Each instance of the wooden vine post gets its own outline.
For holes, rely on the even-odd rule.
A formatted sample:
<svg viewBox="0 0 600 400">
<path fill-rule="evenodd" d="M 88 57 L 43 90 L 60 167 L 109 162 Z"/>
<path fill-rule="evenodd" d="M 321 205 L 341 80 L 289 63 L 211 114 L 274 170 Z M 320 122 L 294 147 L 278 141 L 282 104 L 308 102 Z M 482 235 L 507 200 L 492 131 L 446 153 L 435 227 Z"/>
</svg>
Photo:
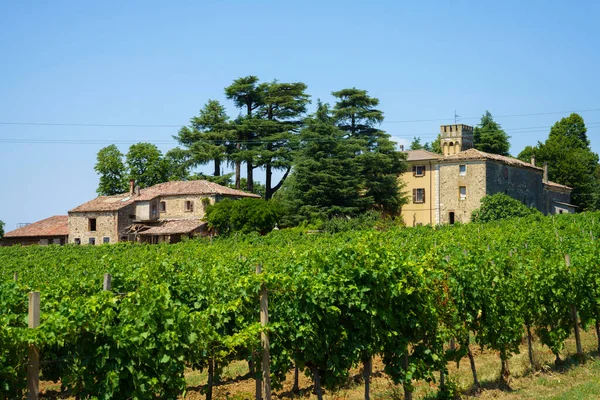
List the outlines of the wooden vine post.
<svg viewBox="0 0 600 400">
<path fill-rule="evenodd" d="M 13 277 L 15 282 L 18 282 L 18 272 L 14 272 L 14 273 Z"/>
<path fill-rule="evenodd" d="M 583 356 L 582 344 L 581 343 L 579 324 L 578 316 L 576 306 L 574 303 L 571 307 L 571 313 L 574 326 L 574 330 L 576 342 L 576 350 L 579 357 Z M 570 267 L 571 263 L 570 255 L 565 253 L 565 263 L 567 267 Z"/>
<path fill-rule="evenodd" d="M 28 351 L 27 378 L 27 400 L 37 400 L 39 395 L 39 351 L 34 345 L 30 345 Z M 40 292 L 30 292 L 28 296 L 28 327 L 31 329 L 36 329 L 40 323 Z"/>
<path fill-rule="evenodd" d="M 112 277 L 111 274 L 106 273 L 105 275 L 104 273 L 103 285 L 103 289 L 104 291 L 108 291 L 111 290 Z"/>
<path fill-rule="evenodd" d="M 262 392 L 265 400 L 271 400 L 270 364 L 269 339 L 268 334 L 265 329 L 269 322 L 268 315 L 268 295 L 265 283 L 263 282 L 261 286 L 260 297 L 260 321 L 263 329 L 261 333 L 262 361 Z M 256 274 L 262 274 L 262 267 L 259 263 L 256 267 Z"/>
</svg>

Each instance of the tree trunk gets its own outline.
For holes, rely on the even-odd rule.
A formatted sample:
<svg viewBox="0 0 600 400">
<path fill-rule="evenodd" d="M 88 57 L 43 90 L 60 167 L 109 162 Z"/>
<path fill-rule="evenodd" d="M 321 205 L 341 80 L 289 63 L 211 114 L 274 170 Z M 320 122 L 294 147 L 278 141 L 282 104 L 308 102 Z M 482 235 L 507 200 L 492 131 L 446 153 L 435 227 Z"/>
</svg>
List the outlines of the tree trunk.
<svg viewBox="0 0 600 400">
<path fill-rule="evenodd" d="M 370 400 L 370 380 L 372 372 L 372 359 L 373 358 L 370 357 L 363 359 L 363 375 L 365 384 L 364 395 L 365 400 Z"/>
<path fill-rule="evenodd" d="M 536 370 L 535 369 L 533 356 L 532 339 L 531 329 L 529 325 L 528 324 L 526 328 L 527 330 L 528 352 L 530 364 L 532 371 Z"/>
<path fill-rule="evenodd" d="M 250 160 L 246 162 L 247 166 L 247 189 L 249 192 L 253 192 L 253 165 L 252 160 Z"/>
<path fill-rule="evenodd" d="M 235 185 L 236 189 L 240 190 L 240 179 L 241 167 L 241 163 L 240 161 L 236 161 L 235 164 Z"/>
<path fill-rule="evenodd" d="M 505 351 L 501 351 L 500 358 L 501 356 L 501 381 L 504 385 L 509 386 L 510 373 L 508 356 L 507 356 Z"/>
<path fill-rule="evenodd" d="M 577 356 L 582 357 L 583 353 L 580 335 L 579 324 L 576 306 L 573 305 L 571 308 L 572 320 L 573 320 L 575 337 L 576 341 L 576 346 Z"/>
<path fill-rule="evenodd" d="M 314 385 L 315 393 L 317 397 L 318 400 L 323 400 L 322 391 L 320 380 L 320 375 L 317 367 L 313 367 L 312 369 L 314 378 Z"/>
<path fill-rule="evenodd" d="M 214 176 L 219 176 L 221 175 L 220 171 L 221 165 L 221 160 L 219 159 L 214 159 Z"/>
<path fill-rule="evenodd" d="M 292 391 L 294 393 L 298 393 L 299 391 L 299 369 L 296 362 L 294 364 L 294 381 Z"/>
<path fill-rule="evenodd" d="M 269 160 L 266 164 L 266 168 L 265 187 L 266 185 L 265 194 L 265 199 L 268 200 L 272 197 L 272 186 L 271 188 L 272 180 L 272 168 L 271 163 Z"/>
<path fill-rule="evenodd" d="M 214 369 L 214 358 L 212 358 L 209 361 L 208 371 L 207 388 L 206 396 L 206 400 L 212 400 L 213 385 Z M 213 357 L 214 357 L 214 351 L 213 353 Z"/>
<path fill-rule="evenodd" d="M 440 388 L 442 391 L 445 387 L 445 375 L 443 371 L 440 371 Z"/>
<path fill-rule="evenodd" d="M 466 344 L 468 352 L 467 353 L 469 359 L 473 377 L 475 390 L 477 393 L 480 391 L 480 387 L 477 375 L 474 357 L 469 345 L 470 339 L 468 335 L 467 334 Z"/>
<path fill-rule="evenodd" d="M 556 367 L 560 366 L 560 364 L 562 363 L 562 359 L 561 361 L 559 353 L 555 353 L 555 365 Z"/>
<path fill-rule="evenodd" d="M 412 392 L 412 388 L 406 381 L 403 383 L 404 395 L 404 399 L 407 400 L 411 400 L 413 399 Z M 409 364 L 408 349 L 404 356 L 403 367 L 405 373 L 408 369 Z"/>
</svg>

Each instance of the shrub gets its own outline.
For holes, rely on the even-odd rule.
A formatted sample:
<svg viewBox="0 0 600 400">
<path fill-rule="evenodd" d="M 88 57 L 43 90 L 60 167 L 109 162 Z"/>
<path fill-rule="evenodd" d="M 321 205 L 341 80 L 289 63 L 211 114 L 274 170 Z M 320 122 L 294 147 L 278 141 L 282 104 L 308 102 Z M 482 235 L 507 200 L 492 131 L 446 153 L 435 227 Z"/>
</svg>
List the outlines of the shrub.
<svg viewBox="0 0 600 400">
<path fill-rule="evenodd" d="M 247 198 L 247 199 L 236 200 L 226 199 L 213 205 L 208 206 L 205 219 L 208 223 L 210 229 L 216 230 L 219 234 L 226 235 L 236 232 L 246 233 L 257 232 L 264 234 L 270 232 L 278 221 L 280 214 L 278 208 L 274 203 L 260 199 Z"/>
<path fill-rule="evenodd" d="M 499 193 L 492 195 L 487 195 L 481 199 L 481 207 L 473 211 L 471 218 L 472 222 L 479 222 L 483 223 L 503 219 L 517 217 L 524 217 L 532 215 L 542 215 L 537 209 L 529 207 L 517 200 L 503 193 Z"/>
</svg>

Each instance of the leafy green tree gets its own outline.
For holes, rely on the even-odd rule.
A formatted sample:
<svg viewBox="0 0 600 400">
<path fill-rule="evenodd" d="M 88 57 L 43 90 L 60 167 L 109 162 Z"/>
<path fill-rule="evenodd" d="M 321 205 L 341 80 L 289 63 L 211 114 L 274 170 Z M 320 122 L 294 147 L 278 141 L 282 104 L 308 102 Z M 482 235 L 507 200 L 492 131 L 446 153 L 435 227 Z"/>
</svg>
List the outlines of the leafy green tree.
<svg viewBox="0 0 600 400">
<path fill-rule="evenodd" d="M 100 175 L 99 185 L 96 192 L 100 195 L 113 195 L 125 192 L 127 189 L 127 173 L 125 165 L 123 162 L 123 155 L 119 150 L 116 145 L 113 144 L 101 149 L 97 155 L 97 162 L 94 168 L 96 172 Z"/>
<path fill-rule="evenodd" d="M 478 222 L 483 223 L 503 219 L 517 217 L 524 217 L 532 215 L 542 215 L 537 209 L 529 207 L 517 200 L 503 193 L 496 193 L 498 194 L 484 196 L 481 200 L 481 207 L 473 211 L 471 218 L 473 222 Z"/>
<path fill-rule="evenodd" d="M 148 143 L 138 143 L 131 146 L 126 156 L 126 161 L 129 171 L 129 178 L 134 179 L 141 188 L 152 186 L 167 181 L 169 177 L 168 164 L 163 157 L 161 152 L 154 144 Z"/>
<path fill-rule="evenodd" d="M 307 86 L 302 82 L 288 83 L 271 82 L 261 85 L 263 104 L 259 107 L 257 115 L 260 119 L 257 127 L 258 137 L 262 143 L 257 150 L 257 165 L 265 168 L 265 199 L 270 199 L 275 192 L 280 188 L 290 172 L 293 158 L 294 137 L 303 123 L 303 119 L 310 96 L 306 92 Z M 272 174 L 274 170 L 285 170 L 283 177 L 277 184 L 273 185 L 272 180 Z"/>
<path fill-rule="evenodd" d="M 190 174 L 189 170 L 191 165 L 190 154 L 189 152 L 178 147 L 177 147 L 170 150 L 165 154 L 164 159 L 166 166 L 168 174 L 168 180 L 173 181 L 177 181 L 188 180 Z"/>
<path fill-rule="evenodd" d="M 175 139 L 189 150 L 191 163 L 193 166 L 202 165 L 212 161 L 214 162 L 214 176 L 219 176 L 221 173 L 221 164 L 227 157 L 227 145 L 232 133 L 232 129 L 224 107 L 216 100 L 209 100 L 205 106 L 201 109 L 198 116 L 192 117 L 190 127 L 182 127 Z"/>
<path fill-rule="evenodd" d="M 518 154 L 517 158 L 522 161 L 529 163 L 531 162 L 531 159 L 533 155 L 534 157 L 537 149 L 537 147 L 530 146 L 527 146 Z"/>
<path fill-rule="evenodd" d="M 536 147 L 527 146 L 519 155 L 520 160 L 529 161 L 530 155 L 535 155 L 537 164 L 547 163 L 549 179 L 553 181 L 573 188 L 571 202 L 579 207 L 578 211 L 594 210 L 598 208 L 600 197 L 600 180 L 597 174 L 599 156 L 591 150 L 584 121 L 580 115 L 574 113 L 564 118 L 554 124 L 545 143 L 538 142 Z"/>
<path fill-rule="evenodd" d="M 0 221 L 0 239 L 3 238 L 5 231 L 4 233 L 4 228 L 5 224 L 1 219 Z"/>
<path fill-rule="evenodd" d="M 325 219 L 337 215 L 351 215 L 356 214 L 368 204 L 359 196 L 362 180 L 356 154 L 362 149 L 360 142 L 351 138 L 345 138 L 345 133 L 335 125 L 327 104 L 319 102 L 316 113 L 307 119 L 305 128 L 300 132 L 300 148 L 297 152 L 292 174 L 281 195 L 282 201 L 287 209 L 293 224 L 301 220 L 310 219 Z"/>
<path fill-rule="evenodd" d="M 441 137 L 442 136 L 438 135 L 435 141 L 431 142 L 430 149 L 427 150 L 438 154 L 443 154 L 443 151 L 441 145 Z"/>
<path fill-rule="evenodd" d="M 206 212 L 206 219 L 210 228 L 216 230 L 219 234 L 226 235 L 236 232 L 245 233 L 258 232 L 261 234 L 265 234 L 271 231 L 275 226 L 279 218 L 279 212 L 276 204 L 262 199 L 257 199 L 245 198 L 247 199 L 236 200 L 226 199 L 213 205 L 208 206 Z"/>
<path fill-rule="evenodd" d="M 419 137 L 414 137 L 413 140 L 410 145 L 409 150 L 418 150 L 425 149 L 425 144 L 424 146 L 421 142 L 421 138 Z"/>
<path fill-rule="evenodd" d="M 488 110 L 482 116 L 479 125 L 474 128 L 474 147 L 478 150 L 489 153 L 508 156 L 510 147 L 509 138 L 510 138 L 502 129 L 499 123 L 494 120 L 492 115 Z"/>
<path fill-rule="evenodd" d="M 235 165 L 235 187 L 239 190 L 241 177 L 240 172 L 242 160 L 247 163 L 247 190 L 252 191 L 254 162 L 254 156 L 252 140 L 256 138 L 252 116 L 254 111 L 263 104 L 263 99 L 264 89 L 259 83 L 258 77 L 254 76 L 246 76 L 235 80 L 231 85 L 225 88 L 225 94 L 228 99 L 233 101 L 236 107 L 245 110 L 246 114 L 238 118 L 234 126 L 235 130 L 235 146 L 230 149 L 231 158 Z"/>
<path fill-rule="evenodd" d="M 338 99 L 333 110 L 334 119 L 339 128 L 352 138 L 362 141 L 362 149 L 356 153 L 361 167 L 362 186 L 365 190 L 365 196 L 372 202 L 373 206 L 389 214 L 393 214 L 397 212 L 403 202 L 397 177 L 405 169 L 404 154 L 396 151 L 394 144 L 390 139 L 390 135 L 375 127 L 384 120 L 383 112 L 375 108 L 379 105 L 379 99 L 368 96 L 367 90 L 353 89 L 344 89 L 331 94 Z"/>
</svg>

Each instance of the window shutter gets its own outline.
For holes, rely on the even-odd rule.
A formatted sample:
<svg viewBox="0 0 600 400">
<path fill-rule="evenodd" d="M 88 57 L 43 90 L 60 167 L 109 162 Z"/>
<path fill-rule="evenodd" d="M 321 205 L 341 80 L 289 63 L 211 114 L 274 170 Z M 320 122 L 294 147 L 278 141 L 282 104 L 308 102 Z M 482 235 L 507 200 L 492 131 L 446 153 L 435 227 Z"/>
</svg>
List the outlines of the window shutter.
<svg viewBox="0 0 600 400">
<path fill-rule="evenodd" d="M 412 167 L 413 176 L 417 175 L 416 174 L 416 168 L 417 168 L 414 164 Z"/>
<path fill-rule="evenodd" d="M 417 189 L 413 189 L 413 203 L 416 203 L 417 201 Z"/>
<path fill-rule="evenodd" d="M 423 193 L 422 198 L 422 202 L 425 203 L 425 189 L 422 189 L 422 195 Z"/>
<path fill-rule="evenodd" d="M 422 171 L 423 171 L 422 176 L 425 176 L 426 174 L 426 167 L 425 166 L 421 167 L 423 168 Z"/>
</svg>

